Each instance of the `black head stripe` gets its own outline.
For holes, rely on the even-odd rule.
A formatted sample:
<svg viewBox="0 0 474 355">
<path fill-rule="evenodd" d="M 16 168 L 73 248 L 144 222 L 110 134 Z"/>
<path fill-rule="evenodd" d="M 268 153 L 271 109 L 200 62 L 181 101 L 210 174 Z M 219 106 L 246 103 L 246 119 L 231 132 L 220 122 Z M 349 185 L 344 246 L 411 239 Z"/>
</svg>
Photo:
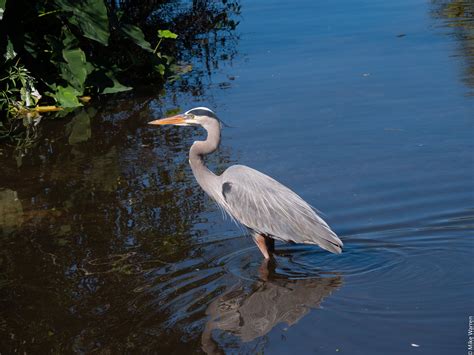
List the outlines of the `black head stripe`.
<svg viewBox="0 0 474 355">
<path fill-rule="evenodd" d="M 196 116 L 205 116 L 212 117 L 216 119 L 217 119 L 217 116 L 211 111 L 206 110 L 202 109 L 194 109 L 187 112 L 188 114 L 192 114 Z"/>
</svg>

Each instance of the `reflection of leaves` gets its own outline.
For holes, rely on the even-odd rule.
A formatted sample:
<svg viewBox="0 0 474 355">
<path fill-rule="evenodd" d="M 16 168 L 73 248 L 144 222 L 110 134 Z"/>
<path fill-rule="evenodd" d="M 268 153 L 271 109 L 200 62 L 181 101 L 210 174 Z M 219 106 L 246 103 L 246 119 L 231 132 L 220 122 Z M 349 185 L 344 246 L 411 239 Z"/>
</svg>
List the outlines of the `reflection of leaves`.
<svg viewBox="0 0 474 355">
<path fill-rule="evenodd" d="M 446 5 L 446 7 L 444 11 L 444 14 L 449 18 L 455 18 L 464 17 L 465 11 L 465 7 L 466 5 L 461 2 L 459 2 L 455 1 Z"/>
<path fill-rule="evenodd" d="M 70 132 L 68 140 L 69 144 L 72 145 L 86 141 L 91 138 L 91 128 L 90 117 L 95 114 L 95 110 L 90 109 L 88 110 L 83 110 L 76 116 L 73 119 L 68 125 L 68 129 L 70 129 Z M 90 115 L 89 115 L 88 111 L 92 111 Z"/>
<path fill-rule="evenodd" d="M 0 232 L 4 233 L 8 233 L 14 230 L 14 228 L 22 224 L 23 220 L 23 210 L 21 202 L 18 198 L 16 191 L 6 189 L 4 190 L 0 190 Z"/>
<path fill-rule="evenodd" d="M 110 150 L 104 155 L 97 156 L 93 158 L 92 162 L 92 166 L 89 177 L 90 182 L 96 189 L 104 191 L 111 192 L 116 190 L 118 185 L 118 178 L 120 175 L 120 171 L 118 163 L 118 155 L 116 147 L 112 146 Z"/>
<path fill-rule="evenodd" d="M 159 135 L 141 129 L 155 104 L 143 104 L 144 100 L 133 98 L 102 105 L 101 114 L 95 117 L 88 111 L 89 119 L 83 114 L 84 108 L 78 109 L 80 116 L 71 121 L 65 135 L 63 126 L 57 125 L 45 126 L 48 136 L 55 139 L 43 140 L 21 169 L 15 168 L 11 176 L 41 176 L 41 182 L 21 184 L 22 203 L 25 210 L 43 210 L 45 215 L 36 213 L 30 220 L 25 215 L 23 225 L 14 232 L 14 243 L 0 243 L 0 258 L 10 257 L 7 263 L 1 264 L 7 278 L 13 280 L 4 297 L 12 307 L 6 316 L 10 336 L 5 351 L 13 353 L 17 350 L 53 349 L 57 352 L 131 352 L 151 352 L 163 343 L 163 337 L 154 337 L 150 344 L 142 320 L 149 312 L 148 304 L 140 303 L 138 308 L 130 307 L 130 300 L 136 297 L 135 288 L 142 285 L 141 280 L 161 282 L 151 274 L 142 274 L 143 270 L 151 268 L 153 272 L 160 265 L 166 264 L 167 271 L 176 267 L 186 277 L 190 270 L 189 254 L 201 254 L 192 237 L 201 234 L 201 227 L 194 227 L 207 205 L 190 173 L 185 152 L 193 132 L 168 130 Z M 97 70 L 110 69 L 110 63 L 94 61 L 98 56 L 90 49 L 95 46 L 111 57 L 118 52 L 116 48 L 106 48 L 97 42 L 86 41 L 73 26 L 68 26 L 78 35 L 79 43 L 70 42 L 65 48 L 58 40 L 55 60 L 63 61 L 62 50 L 81 47 Z M 102 260 L 112 255 L 127 254 L 131 249 L 138 254 L 111 266 L 89 264 L 89 260 Z M 123 41 L 135 59 L 140 55 L 154 57 L 128 41 Z M 125 338 L 115 332 L 103 332 L 104 320 L 112 327 L 120 326 L 130 336 Z M 173 27 L 167 23 L 150 23 L 147 33 L 150 39 L 155 35 L 157 26 Z M 131 11 L 127 11 L 127 20 L 148 5 L 156 2 L 141 2 Z M 141 143 L 162 147 L 158 153 L 149 149 L 137 149 Z M 62 142 L 75 137 L 84 143 L 71 146 Z M 62 215 L 51 217 L 49 212 L 54 208 L 63 211 Z M 206 58 L 220 60 L 211 47 Z M 162 40 L 165 44 L 173 47 L 180 45 L 172 40 Z M 201 55 L 201 51 L 191 53 L 189 63 Z M 98 314 L 110 304 L 111 312 L 107 314 Z M 167 352 L 175 343 L 169 341 L 163 349 Z M 132 83 L 128 74 L 117 77 Z M 82 273 L 82 267 L 96 274 L 90 275 Z M 88 319 L 87 328 L 77 318 Z M 89 82 L 92 72 L 86 79 L 85 87 L 90 87 Z M 149 73 L 144 70 L 136 72 L 137 76 Z M 126 277 L 140 270 L 140 276 Z M 129 67 L 127 61 L 116 66 Z M 113 80 L 105 78 L 104 83 L 111 84 Z M 211 29 L 205 29 L 196 35 L 204 34 Z M 119 2 L 126 7 L 131 2 Z M 210 302 L 210 295 L 202 302 Z M 175 183 L 184 179 L 186 183 Z M 62 328 L 58 330 L 58 319 Z M 120 52 L 125 57 L 129 53 Z"/>
<path fill-rule="evenodd" d="M 457 29 L 453 33 L 455 37 L 459 42 L 461 55 L 467 62 L 464 81 L 470 86 L 474 86 L 474 53 L 472 49 L 474 44 L 473 39 L 472 32 L 474 29 L 474 4 L 472 1 L 460 0 L 437 0 L 434 1 L 435 9 L 433 13 L 437 17 L 444 19 L 448 27 L 454 27 Z"/>
<path fill-rule="evenodd" d="M 170 116 L 175 115 L 181 112 L 181 108 L 177 107 L 177 108 L 170 109 L 165 112 L 165 116 Z"/>
<path fill-rule="evenodd" d="M 67 236 L 71 234 L 72 229 L 71 225 L 67 224 L 63 225 L 61 225 L 57 233 L 58 236 Z M 57 241 L 58 244 L 62 244 L 67 243 L 67 240 L 65 239 L 58 238 Z"/>
</svg>

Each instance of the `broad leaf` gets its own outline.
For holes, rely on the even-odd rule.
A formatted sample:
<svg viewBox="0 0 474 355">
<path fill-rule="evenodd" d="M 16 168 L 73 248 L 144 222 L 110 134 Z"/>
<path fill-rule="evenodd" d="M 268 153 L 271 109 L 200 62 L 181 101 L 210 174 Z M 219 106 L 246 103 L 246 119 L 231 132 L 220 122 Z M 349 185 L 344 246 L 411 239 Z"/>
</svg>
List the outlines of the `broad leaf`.
<svg viewBox="0 0 474 355">
<path fill-rule="evenodd" d="M 66 0 L 55 0 L 55 2 L 60 9 L 65 11 L 69 11 L 73 13 L 73 16 L 69 18 L 69 22 L 78 27 L 79 27 L 85 37 L 92 39 L 107 46 L 110 34 L 109 31 L 109 24 L 107 10 L 104 0 L 84 0 L 80 1 Z"/>
<path fill-rule="evenodd" d="M 102 94 L 110 94 L 127 91 L 132 89 L 132 87 L 129 87 L 122 84 L 116 79 L 114 74 L 112 72 L 108 72 L 104 74 L 112 81 L 113 85 L 105 88 L 102 92 Z"/>
<path fill-rule="evenodd" d="M 92 70 L 93 68 L 91 64 L 87 62 L 85 54 L 79 47 L 74 49 L 65 49 L 62 51 L 63 57 L 67 64 L 61 63 L 61 75 L 65 80 L 82 94 L 84 86 L 84 83 L 88 75 Z"/>
<path fill-rule="evenodd" d="M 153 52 L 153 49 L 152 49 L 150 44 L 145 38 L 144 34 L 140 28 L 136 26 L 128 24 L 124 24 L 121 28 L 125 35 L 132 39 L 136 44 L 147 51 L 152 52 Z"/>
<path fill-rule="evenodd" d="M 112 67 L 96 66 L 95 70 L 89 75 L 87 81 L 86 85 L 91 86 L 97 89 L 98 93 L 103 94 L 109 94 L 121 92 L 131 90 L 132 88 L 124 85 L 119 82 L 114 74 L 120 70 L 115 66 Z"/>
<path fill-rule="evenodd" d="M 79 41 L 77 37 L 65 26 L 64 25 L 61 32 L 62 44 L 65 49 L 70 49 L 77 48 L 79 45 Z"/>
<path fill-rule="evenodd" d="M 82 106 L 77 97 L 82 94 L 72 87 L 68 86 L 69 87 L 57 86 L 56 91 L 53 95 L 54 97 L 60 105 L 60 106 L 65 107 L 75 107 Z"/>
<path fill-rule="evenodd" d="M 178 35 L 168 30 L 158 30 L 158 37 L 161 38 L 168 38 L 175 39 L 179 36 Z"/>
</svg>

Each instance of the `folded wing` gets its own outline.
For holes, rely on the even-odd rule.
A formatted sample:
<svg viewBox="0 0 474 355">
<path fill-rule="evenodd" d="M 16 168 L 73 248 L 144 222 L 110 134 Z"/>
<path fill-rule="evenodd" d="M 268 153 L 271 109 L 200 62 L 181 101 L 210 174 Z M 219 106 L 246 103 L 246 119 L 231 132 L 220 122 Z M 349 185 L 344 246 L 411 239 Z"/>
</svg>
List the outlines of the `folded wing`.
<svg viewBox="0 0 474 355">
<path fill-rule="evenodd" d="M 322 218 L 298 195 L 280 183 L 268 176 L 254 169 L 240 165 L 236 165 L 227 169 L 221 176 L 223 201 L 217 201 L 240 223 L 257 232 L 269 235 L 273 238 L 287 242 L 290 241 L 298 243 L 317 244 L 322 248 L 334 253 L 341 253 L 343 243 Z"/>
</svg>

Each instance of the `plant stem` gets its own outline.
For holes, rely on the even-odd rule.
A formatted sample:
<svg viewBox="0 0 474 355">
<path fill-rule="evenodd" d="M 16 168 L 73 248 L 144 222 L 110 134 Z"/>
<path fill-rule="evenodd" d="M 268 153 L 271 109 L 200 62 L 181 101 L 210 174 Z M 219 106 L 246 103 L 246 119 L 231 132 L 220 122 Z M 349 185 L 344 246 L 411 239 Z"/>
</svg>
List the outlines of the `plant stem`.
<svg viewBox="0 0 474 355">
<path fill-rule="evenodd" d="M 153 54 L 156 54 L 157 51 L 159 46 L 161 43 L 163 38 L 160 38 L 156 46 L 155 45 L 155 50 L 154 48 Z"/>
</svg>

